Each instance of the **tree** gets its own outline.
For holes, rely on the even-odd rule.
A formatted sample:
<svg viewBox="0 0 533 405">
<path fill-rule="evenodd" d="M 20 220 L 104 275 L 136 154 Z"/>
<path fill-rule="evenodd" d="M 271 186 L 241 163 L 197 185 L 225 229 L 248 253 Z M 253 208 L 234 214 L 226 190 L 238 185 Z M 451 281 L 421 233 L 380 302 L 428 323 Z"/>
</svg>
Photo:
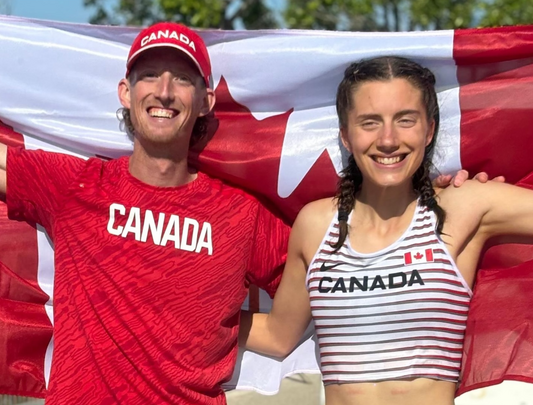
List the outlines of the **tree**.
<svg viewBox="0 0 533 405">
<path fill-rule="evenodd" d="M 11 0 L 0 0 L 0 14 L 6 15 L 10 15 L 11 13 Z"/>
<path fill-rule="evenodd" d="M 465 28 L 472 27 L 475 23 L 475 18 L 476 12 L 478 12 L 483 1 L 479 0 L 415 0 L 411 2 L 409 13 L 410 18 L 409 25 L 409 29 L 429 29 L 433 30 Z"/>
<path fill-rule="evenodd" d="M 239 28 L 254 29 L 277 28 L 281 26 L 289 28 L 363 31 L 392 31 L 452 29 L 479 26 L 490 26 L 524 24 L 533 24 L 533 0 L 286 0 L 283 8 L 273 9 L 268 6 L 268 0 L 114 0 L 114 6 L 109 5 L 109 0 L 84 0 L 85 6 L 95 8 L 95 15 L 91 18 L 90 23 L 109 24 L 147 25 L 156 21 L 164 20 L 177 21 L 194 27 L 232 29 Z M 280 21 L 275 17 L 281 12 Z"/>
<path fill-rule="evenodd" d="M 279 25 L 272 10 L 265 4 L 266 0 L 206 0 L 202 1 L 192 0 L 120 0 L 114 6 L 110 6 L 106 0 L 84 0 L 84 6 L 96 8 L 95 16 L 91 17 L 90 22 L 96 24 L 104 24 L 147 25 L 157 21 L 172 21 L 181 22 L 187 25 L 200 28 L 212 28 L 233 29 L 242 27 L 248 29 L 271 28 L 277 28 Z"/>
<path fill-rule="evenodd" d="M 348 1 L 336 0 L 314 1 L 296 0 L 289 0 L 285 15 L 285 20 L 289 28 L 330 29 L 343 29 L 369 31 L 399 31 L 421 29 L 433 29 L 462 28 L 470 26 L 473 21 L 475 7 L 481 0 L 352 0 Z"/>
<path fill-rule="evenodd" d="M 334 0 L 288 0 L 284 15 L 285 24 L 288 28 L 311 29 L 340 30 L 367 31 L 375 31 L 379 29 L 374 13 L 374 3 L 377 1 L 367 0 L 350 0 L 346 1 Z"/>
<path fill-rule="evenodd" d="M 150 24 L 161 19 L 158 13 L 154 0 L 120 0 L 111 6 L 107 0 L 84 0 L 84 6 L 90 8 L 95 8 L 95 14 L 88 20 L 92 24 L 119 25 L 128 25 L 141 26 Z"/>
<path fill-rule="evenodd" d="M 486 26 L 513 25 L 524 24 L 533 24 L 533 2 L 530 0 L 494 0 L 483 2 L 482 6 L 483 10 L 483 16 L 479 25 Z"/>
<path fill-rule="evenodd" d="M 284 14 L 286 23 L 289 28 L 316 29 L 341 29 L 371 31 L 438 30 L 443 29 L 453 29 L 480 26 L 486 27 L 491 26 L 523 24 L 533 24 L 533 2 L 529 0 L 350 0 L 346 1 L 338 0 L 287 0 L 287 7 Z"/>
</svg>

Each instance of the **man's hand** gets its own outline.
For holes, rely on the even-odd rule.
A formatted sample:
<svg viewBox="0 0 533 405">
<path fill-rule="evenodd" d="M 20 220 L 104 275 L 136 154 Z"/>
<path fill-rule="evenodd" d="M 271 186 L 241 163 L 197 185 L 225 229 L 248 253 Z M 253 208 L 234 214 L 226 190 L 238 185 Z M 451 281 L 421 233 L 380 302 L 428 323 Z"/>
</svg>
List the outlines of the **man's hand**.
<svg viewBox="0 0 533 405">
<path fill-rule="evenodd" d="M 433 182 L 434 187 L 439 188 L 445 188 L 451 185 L 455 187 L 460 187 L 469 177 L 469 172 L 465 170 L 459 170 L 454 176 L 450 175 L 441 175 L 436 178 Z M 488 173 L 484 172 L 481 172 L 477 174 L 472 178 L 482 183 L 485 183 L 489 181 Z M 494 178 L 493 177 L 492 181 L 501 182 L 505 182 L 504 176 L 498 176 Z"/>
</svg>

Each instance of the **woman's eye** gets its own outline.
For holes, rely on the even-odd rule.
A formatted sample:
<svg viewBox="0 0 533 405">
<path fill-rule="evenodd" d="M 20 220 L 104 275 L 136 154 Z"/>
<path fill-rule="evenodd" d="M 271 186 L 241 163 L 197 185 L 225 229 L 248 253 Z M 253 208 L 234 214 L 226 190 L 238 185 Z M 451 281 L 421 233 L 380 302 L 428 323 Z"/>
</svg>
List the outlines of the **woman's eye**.
<svg viewBox="0 0 533 405">
<path fill-rule="evenodd" d="M 404 119 L 400 119 L 399 122 L 402 126 L 411 126 L 415 124 L 417 122 L 413 119 L 409 118 L 402 118 Z"/>
</svg>

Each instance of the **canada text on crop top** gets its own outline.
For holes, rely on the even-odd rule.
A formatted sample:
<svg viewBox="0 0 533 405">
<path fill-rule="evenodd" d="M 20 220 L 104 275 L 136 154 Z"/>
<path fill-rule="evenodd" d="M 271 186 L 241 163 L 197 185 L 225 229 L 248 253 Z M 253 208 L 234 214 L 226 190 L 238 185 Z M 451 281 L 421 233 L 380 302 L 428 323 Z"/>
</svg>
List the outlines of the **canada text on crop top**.
<svg viewBox="0 0 533 405">
<path fill-rule="evenodd" d="M 445 245 L 435 232 L 435 215 L 425 207 L 417 206 L 412 222 L 404 234 L 393 244 L 375 253 L 361 254 L 351 248 L 348 239 L 336 253 L 331 246 L 338 238 L 338 220 L 334 218 L 308 270 L 307 283 L 320 352 L 321 366 L 324 384 L 386 381 L 417 378 L 421 377 L 456 382 L 459 378 L 465 328 L 472 292 L 457 268 Z"/>
</svg>

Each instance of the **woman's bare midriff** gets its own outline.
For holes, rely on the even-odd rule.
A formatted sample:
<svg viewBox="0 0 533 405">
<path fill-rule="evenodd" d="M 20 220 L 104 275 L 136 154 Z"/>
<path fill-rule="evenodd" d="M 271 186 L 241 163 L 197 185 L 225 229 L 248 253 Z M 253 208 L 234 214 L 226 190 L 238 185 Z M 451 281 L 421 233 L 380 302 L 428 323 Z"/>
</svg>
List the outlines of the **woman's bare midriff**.
<svg viewBox="0 0 533 405">
<path fill-rule="evenodd" d="M 407 381 L 390 381 L 374 383 L 359 383 L 329 384 L 325 386 L 326 401 L 326 405 L 453 405 L 456 387 L 455 383 L 424 378 Z"/>
</svg>

